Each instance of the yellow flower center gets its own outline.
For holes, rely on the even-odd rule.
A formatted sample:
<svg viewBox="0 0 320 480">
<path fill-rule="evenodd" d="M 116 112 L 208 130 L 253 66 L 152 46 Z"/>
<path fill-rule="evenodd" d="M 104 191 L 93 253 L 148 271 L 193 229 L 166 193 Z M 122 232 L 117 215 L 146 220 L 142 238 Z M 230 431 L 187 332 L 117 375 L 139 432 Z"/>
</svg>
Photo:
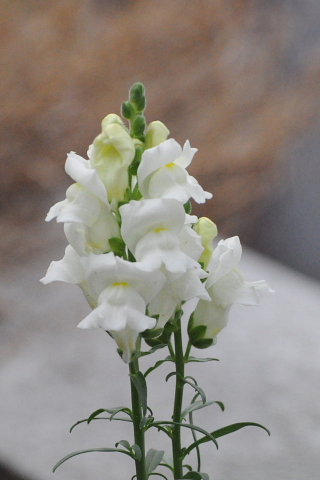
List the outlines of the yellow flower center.
<svg viewBox="0 0 320 480">
<path fill-rule="evenodd" d="M 158 233 L 162 231 L 166 231 L 168 229 L 161 227 L 153 230 L 155 231 L 153 232 Z"/>
<path fill-rule="evenodd" d="M 176 164 L 173 162 L 166 164 L 166 168 L 170 168 L 169 169 L 176 167 Z"/>
<path fill-rule="evenodd" d="M 126 282 L 117 282 L 111 285 L 114 287 L 123 286 L 123 287 L 127 287 L 130 285 Z"/>
</svg>

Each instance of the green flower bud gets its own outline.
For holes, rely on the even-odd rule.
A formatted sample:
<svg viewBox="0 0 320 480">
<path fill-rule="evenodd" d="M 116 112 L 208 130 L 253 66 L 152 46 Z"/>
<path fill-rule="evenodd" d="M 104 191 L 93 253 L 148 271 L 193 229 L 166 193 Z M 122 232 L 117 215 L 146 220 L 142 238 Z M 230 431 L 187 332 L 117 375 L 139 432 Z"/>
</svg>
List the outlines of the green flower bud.
<svg viewBox="0 0 320 480">
<path fill-rule="evenodd" d="M 215 224 L 209 218 L 205 217 L 201 217 L 195 225 L 194 230 L 200 235 L 202 239 L 202 243 L 204 250 L 198 262 L 202 262 L 204 266 L 204 269 L 206 269 L 208 265 L 211 258 L 213 252 L 212 241 L 216 236 L 218 232 Z"/>
<path fill-rule="evenodd" d="M 154 121 L 149 124 L 148 129 L 146 135 L 146 149 L 151 148 L 158 145 L 166 140 L 170 132 L 169 131 L 165 125 L 160 121 Z"/>
<path fill-rule="evenodd" d="M 132 104 L 128 101 L 122 103 L 122 113 L 123 117 L 129 120 L 130 120 L 134 117 L 135 113 L 135 110 Z"/>
<path fill-rule="evenodd" d="M 138 112 L 143 112 L 146 107 L 145 88 L 143 84 L 139 82 L 136 82 L 131 88 L 129 94 L 130 101 Z"/>
<path fill-rule="evenodd" d="M 143 137 L 146 126 L 146 121 L 144 116 L 139 114 L 134 118 L 134 119 L 132 123 L 132 133 L 134 137 L 139 137 L 137 138 Z"/>
</svg>

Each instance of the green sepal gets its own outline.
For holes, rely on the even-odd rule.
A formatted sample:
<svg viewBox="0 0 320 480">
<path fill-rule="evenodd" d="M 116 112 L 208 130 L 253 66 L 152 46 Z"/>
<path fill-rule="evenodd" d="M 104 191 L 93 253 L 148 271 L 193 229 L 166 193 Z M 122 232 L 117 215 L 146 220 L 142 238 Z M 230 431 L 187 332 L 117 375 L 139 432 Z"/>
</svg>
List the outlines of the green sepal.
<svg viewBox="0 0 320 480">
<path fill-rule="evenodd" d="M 198 325 L 194 326 L 194 320 L 193 315 L 192 313 L 189 320 L 187 329 L 190 342 L 193 346 L 199 349 L 204 349 L 209 347 L 213 345 L 213 339 L 211 338 L 204 338 L 207 330 L 207 327 L 204 325 Z"/>
<path fill-rule="evenodd" d="M 111 249 L 115 255 L 119 256 L 123 256 L 126 246 L 125 242 L 120 238 L 116 237 L 113 237 L 108 240 Z"/>
<path fill-rule="evenodd" d="M 130 101 L 138 112 L 143 112 L 143 111 L 146 107 L 145 89 L 144 85 L 140 82 L 135 82 L 130 89 L 129 96 Z"/>
<path fill-rule="evenodd" d="M 209 480 L 209 476 L 205 473 L 193 471 L 188 471 L 182 478 L 182 479 L 199 480 Z"/>
<path fill-rule="evenodd" d="M 197 340 L 195 340 L 192 344 L 193 346 L 199 349 L 205 349 L 213 345 L 214 344 L 213 339 L 209 339 L 204 338 Z"/>
<path fill-rule="evenodd" d="M 135 200 L 140 200 L 142 197 L 142 195 L 139 189 L 139 186 L 137 182 L 132 192 L 132 199 Z"/>
<path fill-rule="evenodd" d="M 143 374 L 139 371 L 138 372 L 134 374 L 130 374 L 130 377 L 133 384 L 138 394 L 144 416 L 146 416 L 147 410 L 147 387 L 145 378 Z"/>
<path fill-rule="evenodd" d="M 162 460 L 164 455 L 164 451 L 160 450 L 156 450 L 151 448 L 147 452 L 145 460 L 146 464 L 146 468 L 147 474 L 149 474 L 153 472 L 158 466 Z"/>
<path fill-rule="evenodd" d="M 131 130 L 133 137 L 136 137 L 140 139 L 141 136 L 143 136 L 146 128 L 146 120 L 144 116 L 140 114 L 138 114 L 134 119 L 131 125 Z"/>
<path fill-rule="evenodd" d="M 151 347 L 154 347 L 158 345 L 167 345 L 170 340 L 171 334 L 172 334 L 167 327 L 167 323 L 165 326 L 162 334 L 156 338 L 145 338 L 145 342 Z"/>
<path fill-rule="evenodd" d="M 146 330 L 140 334 L 145 339 L 150 339 L 159 337 L 163 332 L 163 329 L 161 328 L 159 329 L 150 330 Z"/>
<path fill-rule="evenodd" d="M 134 117 L 135 113 L 135 109 L 131 102 L 130 101 L 126 101 L 122 103 L 122 109 L 121 107 L 122 116 L 127 119 L 130 120 Z"/>
<path fill-rule="evenodd" d="M 128 261 L 132 262 L 136 262 L 136 260 L 134 256 L 130 250 L 128 250 Z"/>
<path fill-rule="evenodd" d="M 184 207 L 186 214 L 191 214 L 192 210 L 192 205 L 190 200 L 188 200 L 184 205 Z"/>
<path fill-rule="evenodd" d="M 208 328 L 204 325 L 197 325 L 188 331 L 190 341 L 193 346 L 195 344 L 193 343 L 200 339 L 203 339 L 204 335 L 205 336 L 207 329 Z"/>
</svg>

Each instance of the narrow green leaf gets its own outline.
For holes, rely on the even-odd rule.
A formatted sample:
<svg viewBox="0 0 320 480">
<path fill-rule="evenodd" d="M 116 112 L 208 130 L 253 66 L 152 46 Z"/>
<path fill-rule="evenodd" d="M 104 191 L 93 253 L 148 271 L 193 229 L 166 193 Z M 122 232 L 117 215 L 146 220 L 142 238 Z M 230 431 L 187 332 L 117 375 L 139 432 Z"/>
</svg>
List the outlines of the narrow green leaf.
<svg viewBox="0 0 320 480">
<path fill-rule="evenodd" d="M 159 349 L 161 349 L 167 346 L 167 345 L 161 342 L 163 341 L 158 339 L 160 338 L 158 337 L 159 338 L 145 339 L 145 341 L 148 345 L 152 347 L 149 351 L 145 352 L 140 352 L 140 356 L 142 357 L 143 356 L 149 355 L 153 353 Z M 151 344 L 154 342 L 155 342 L 153 345 Z M 160 343 L 158 342 L 160 341 Z"/>
<path fill-rule="evenodd" d="M 132 381 L 137 391 L 140 401 L 144 417 L 145 415 L 146 417 L 147 409 L 147 387 L 145 378 L 143 374 L 139 371 L 139 372 L 130 375 Z"/>
<path fill-rule="evenodd" d="M 189 471 L 193 471 L 192 467 L 191 466 L 187 464 L 183 464 L 183 467 L 187 468 Z"/>
<path fill-rule="evenodd" d="M 111 415 L 109 419 L 113 421 L 113 418 L 117 413 L 122 412 L 126 414 L 131 418 L 132 413 L 130 409 L 128 407 L 122 406 L 118 406 L 120 407 L 109 408 L 111 409 L 105 409 L 101 408 L 92 413 L 87 420 L 88 424 L 100 414 L 105 412 L 110 414 Z"/>
<path fill-rule="evenodd" d="M 184 383 L 185 383 L 191 386 L 194 390 L 198 392 L 201 397 L 203 405 L 204 404 L 206 403 L 206 396 L 203 390 L 195 384 L 191 382 L 190 382 L 185 378 L 183 379 Z"/>
<path fill-rule="evenodd" d="M 166 377 L 165 379 L 166 383 L 169 379 L 170 378 L 173 376 L 174 376 L 178 374 L 175 372 L 170 372 Z"/>
<path fill-rule="evenodd" d="M 144 375 L 145 377 L 154 370 L 160 366 L 164 363 L 170 361 L 172 362 L 173 361 L 171 357 L 172 356 L 167 356 L 165 359 L 157 361 L 154 366 L 147 369 Z"/>
<path fill-rule="evenodd" d="M 218 401 L 211 401 L 204 403 L 202 401 L 198 401 L 193 403 L 192 403 L 182 411 L 181 416 L 183 418 L 185 418 L 187 415 L 188 414 L 192 412 L 203 408 L 211 405 L 215 403 L 219 405 L 222 411 L 224 411 L 224 406 L 222 402 Z"/>
<path fill-rule="evenodd" d="M 236 423 L 222 428 L 215 431 L 210 434 L 216 438 L 218 438 L 234 432 L 247 426 L 255 426 L 260 428 L 264 430 L 270 435 L 270 431 L 265 427 L 260 424 L 252 422 L 244 422 L 240 423 Z M 185 451 L 185 455 L 189 454 L 191 451 L 199 445 L 203 443 L 209 442 L 209 438 L 206 436 L 191 444 Z"/>
<path fill-rule="evenodd" d="M 114 452 L 123 453 L 131 457 L 132 459 L 132 454 L 129 452 L 125 450 L 113 448 L 92 448 L 94 449 L 89 449 L 77 451 L 70 454 L 64 457 L 55 465 L 53 469 L 53 474 L 59 466 L 69 459 L 75 456 L 86 453 L 95 452 Z"/>
<path fill-rule="evenodd" d="M 159 476 L 165 479 L 165 480 L 169 480 L 168 479 L 165 475 L 158 472 L 153 472 L 155 473 L 150 473 L 149 476 L 155 476 L 153 475 Z"/>
<path fill-rule="evenodd" d="M 189 357 L 186 363 L 197 362 L 204 362 L 215 361 L 219 361 L 219 359 L 213 358 L 207 357 L 209 358 L 201 358 L 193 357 Z"/>
<path fill-rule="evenodd" d="M 97 420 L 113 420 L 127 422 L 132 422 L 132 419 L 122 418 L 104 417 L 96 417 L 92 419 L 92 421 Z M 71 433 L 73 429 L 77 426 L 82 423 L 87 423 L 88 425 L 88 419 L 83 419 L 83 420 L 76 422 L 70 429 L 70 433 Z"/>
<path fill-rule="evenodd" d="M 164 451 L 160 450 L 156 450 L 151 448 L 152 449 L 149 449 L 146 455 L 146 469 L 148 474 L 149 474 L 155 470 L 162 460 L 164 455 Z"/>
<path fill-rule="evenodd" d="M 189 428 L 189 429 L 197 431 L 205 435 L 206 436 L 202 438 L 210 438 L 210 439 L 216 446 L 218 450 L 218 444 L 214 436 L 205 430 L 197 426 L 185 423 L 176 422 L 170 421 L 158 421 L 151 424 L 150 423 L 150 427 L 154 426 L 154 427 L 158 428 L 158 426 L 169 425 L 178 425 L 182 427 Z M 189 446 L 184 455 L 187 454 L 190 447 Z"/>
<path fill-rule="evenodd" d="M 88 417 L 87 422 L 88 424 L 97 416 L 101 413 L 105 412 L 106 410 L 102 408 L 99 409 L 95 411 Z M 108 413 L 110 413 L 109 411 Z"/>
<path fill-rule="evenodd" d="M 142 456 L 142 453 L 140 448 L 137 444 L 133 444 L 131 447 L 131 449 L 134 455 L 134 458 L 138 460 L 141 460 Z"/>
<path fill-rule="evenodd" d="M 129 451 L 131 450 L 131 448 L 130 443 L 126 440 L 122 440 L 118 442 L 115 445 L 116 449 L 120 443 L 120 445 L 121 445 Z"/>
</svg>

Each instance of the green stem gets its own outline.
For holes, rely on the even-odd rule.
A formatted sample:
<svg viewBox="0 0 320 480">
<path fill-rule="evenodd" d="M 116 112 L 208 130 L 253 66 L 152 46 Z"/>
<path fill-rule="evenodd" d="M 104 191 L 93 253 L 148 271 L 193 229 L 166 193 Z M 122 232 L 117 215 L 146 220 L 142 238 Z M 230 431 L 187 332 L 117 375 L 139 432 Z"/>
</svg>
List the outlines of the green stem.
<svg viewBox="0 0 320 480">
<path fill-rule="evenodd" d="M 181 323 L 180 319 L 176 321 L 177 330 L 174 332 L 175 348 L 176 380 L 175 395 L 173 415 L 172 418 L 174 422 L 181 423 L 181 416 L 184 384 L 183 380 L 184 376 L 184 360 L 181 327 Z M 183 475 L 181 447 L 181 429 L 180 425 L 175 425 L 172 434 L 172 447 L 173 457 L 174 475 L 174 479 L 181 479 Z"/>
<path fill-rule="evenodd" d="M 187 345 L 187 346 L 184 358 L 185 360 L 185 362 L 187 362 L 189 358 L 190 353 L 192 346 L 191 342 L 189 341 Z"/>
<path fill-rule="evenodd" d="M 145 461 L 145 441 L 144 430 L 140 428 L 141 421 L 143 417 L 141 405 L 138 393 L 136 388 L 131 378 L 130 385 L 131 383 L 132 416 L 134 431 L 134 441 L 139 447 L 141 451 L 142 456 L 140 460 L 135 459 L 136 473 L 136 480 L 147 480 L 146 466 Z M 137 359 L 129 364 L 130 374 L 132 375 L 136 374 L 139 370 L 138 360 Z"/>
<path fill-rule="evenodd" d="M 170 339 L 168 342 L 168 348 L 172 359 L 174 362 L 175 357 L 175 353 Z"/>
</svg>

